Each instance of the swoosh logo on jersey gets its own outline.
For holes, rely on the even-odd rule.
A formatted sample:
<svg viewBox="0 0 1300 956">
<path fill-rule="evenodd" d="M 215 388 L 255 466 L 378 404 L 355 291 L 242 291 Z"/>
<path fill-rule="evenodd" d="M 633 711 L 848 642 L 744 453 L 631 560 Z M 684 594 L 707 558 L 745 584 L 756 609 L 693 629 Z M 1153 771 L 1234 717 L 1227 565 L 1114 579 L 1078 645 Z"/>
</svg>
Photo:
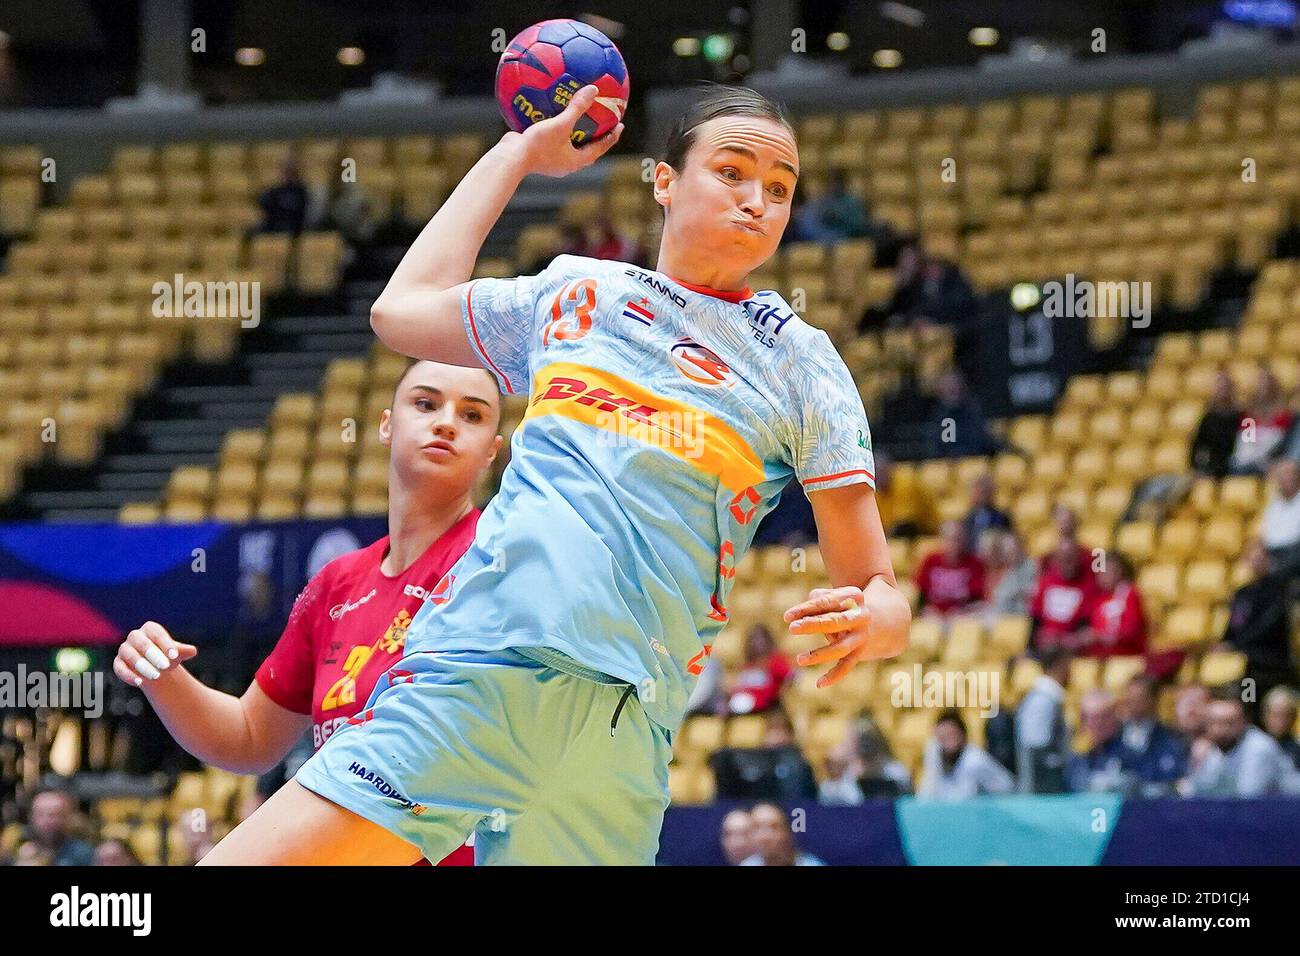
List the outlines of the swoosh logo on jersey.
<svg viewBox="0 0 1300 956">
<path fill-rule="evenodd" d="M 524 421 L 554 414 L 617 434 L 644 436 L 643 444 L 653 445 L 704 472 L 715 476 L 723 486 L 736 493 L 760 483 L 766 478 L 761 460 L 743 437 L 719 417 L 687 403 L 671 399 L 606 371 L 573 363 L 552 363 L 538 370 Z M 678 428 L 682 422 L 698 423 L 693 432 L 701 437 L 698 441 L 684 442 Z M 627 429 L 629 421 L 639 430 Z"/>
</svg>

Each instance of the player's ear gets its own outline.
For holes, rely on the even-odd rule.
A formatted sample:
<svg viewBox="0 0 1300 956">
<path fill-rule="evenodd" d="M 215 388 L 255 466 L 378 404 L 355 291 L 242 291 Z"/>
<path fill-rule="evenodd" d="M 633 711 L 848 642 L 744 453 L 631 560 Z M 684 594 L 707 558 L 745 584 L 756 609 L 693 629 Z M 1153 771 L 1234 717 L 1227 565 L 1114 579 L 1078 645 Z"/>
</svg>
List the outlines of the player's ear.
<svg viewBox="0 0 1300 956">
<path fill-rule="evenodd" d="M 667 162 L 659 161 L 656 165 L 654 172 L 653 187 L 653 195 L 656 203 L 666 208 L 669 206 L 668 187 L 678 174 Z"/>
<path fill-rule="evenodd" d="M 504 438 L 499 434 L 494 437 L 492 445 L 491 453 L 488 459 L 487 465 L 490 466 L 495 460 L 504 443 Z"/>
<path fill-rule="evenodd" d="M 381 414 L 379 425 L 379 435 L 381 444 L 387 447 L 391 447 L 392 435 L 392 415 L 390 409 L 384 409 Z"/>
</svg>

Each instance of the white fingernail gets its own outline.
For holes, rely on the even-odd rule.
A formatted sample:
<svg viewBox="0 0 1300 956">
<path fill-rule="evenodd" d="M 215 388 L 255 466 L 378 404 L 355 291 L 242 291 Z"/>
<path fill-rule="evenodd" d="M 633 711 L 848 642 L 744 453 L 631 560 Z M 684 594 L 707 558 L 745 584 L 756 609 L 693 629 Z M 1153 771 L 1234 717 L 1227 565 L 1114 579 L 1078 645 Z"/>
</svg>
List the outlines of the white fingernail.
<svg viewBox="0 0 1300 956">
<path fill-rule="evenodd" d="M 137 660 L 135 667 L 138 673 L 149 679 L 154 680 L 158 679 L 161 675 L 160 671 L 146 659 L 141 658 Z"/>
<path fill-rule="evenodd" d="M 134 681 L 135 686 L 140 687 L 143 682 L 143 678 L 137 676 Z"/>
<path fill-rule="evenodd" d="M 170 665 L 165 654 L 158 647 L 150 645 L 146 650 L 145 656 L 154 666 L 160 670 L 168 669 Z"/>
<path fill-rule="evenodd" d="M 178 656 L 178 651 L 174 648 L 170 648 L 168 651 L 168 657 L 174 661 Z"/>
</svg>

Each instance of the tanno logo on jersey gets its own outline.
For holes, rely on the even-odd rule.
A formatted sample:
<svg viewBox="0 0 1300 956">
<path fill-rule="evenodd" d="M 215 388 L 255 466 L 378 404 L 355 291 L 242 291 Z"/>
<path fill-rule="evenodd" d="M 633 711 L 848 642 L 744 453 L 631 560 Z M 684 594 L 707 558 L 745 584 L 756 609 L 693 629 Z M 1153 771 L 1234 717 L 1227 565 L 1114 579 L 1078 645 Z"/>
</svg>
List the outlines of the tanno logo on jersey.
<svg viewBox="0 0 1300 956">
<path fill-rule="evenodd" d="M 670 284 L 655 275 L 636 269 L 627 269 L 624 274 L 643 283 L 656 292 L 665 296 L 682 309 L 686 307 L 685 297 L 681 294 Z"/>
<path fill-rule="evenodd" d="M 329 616 L 332 620 L 338 621 L 347 613 L 358 608 L 373 598 L 377 590 L 372 588 L 370 592 L 353 602 L 346 601 L 331 608 L 329 612 Z"/>
<path fill-rule="evenodd" d="M 715 352 L 689 338 L 682 338 L 671 347 L 670 352 L 673 361 L 679 372 L 688 379 L 699 384 L 712 386 L 732 383 L 729 367 Z"/>
</svg>

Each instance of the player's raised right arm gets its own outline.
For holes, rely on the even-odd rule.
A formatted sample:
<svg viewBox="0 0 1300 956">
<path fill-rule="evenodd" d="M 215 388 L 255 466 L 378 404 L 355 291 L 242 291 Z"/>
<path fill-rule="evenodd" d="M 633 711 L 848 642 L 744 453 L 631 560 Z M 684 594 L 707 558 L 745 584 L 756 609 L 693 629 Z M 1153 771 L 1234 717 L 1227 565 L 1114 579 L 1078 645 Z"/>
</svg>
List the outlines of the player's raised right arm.
<svg viewBox="0 0 1300 956">
<path fill-rule="evenodd" d="M 533 172 L 558 178 L 591 164 L 616 143 L 623 129 L 621 123 L 608 135 L 579 149 L 572 146 L 570 136 L 577 122 L 599 93 L 595 86 L 588 86 L 576 93 L 563 113 L 533 125 L 524 134 L 508 132 L 474 165 L 415 240 L 371 310 L 371 325 L 377 336 L 392 350 L 406 355 L 472 367 L 480 363 L 465 334 L 461 316 L 461 301 L 483 243 L 523 179 Z"/>
</svg>

